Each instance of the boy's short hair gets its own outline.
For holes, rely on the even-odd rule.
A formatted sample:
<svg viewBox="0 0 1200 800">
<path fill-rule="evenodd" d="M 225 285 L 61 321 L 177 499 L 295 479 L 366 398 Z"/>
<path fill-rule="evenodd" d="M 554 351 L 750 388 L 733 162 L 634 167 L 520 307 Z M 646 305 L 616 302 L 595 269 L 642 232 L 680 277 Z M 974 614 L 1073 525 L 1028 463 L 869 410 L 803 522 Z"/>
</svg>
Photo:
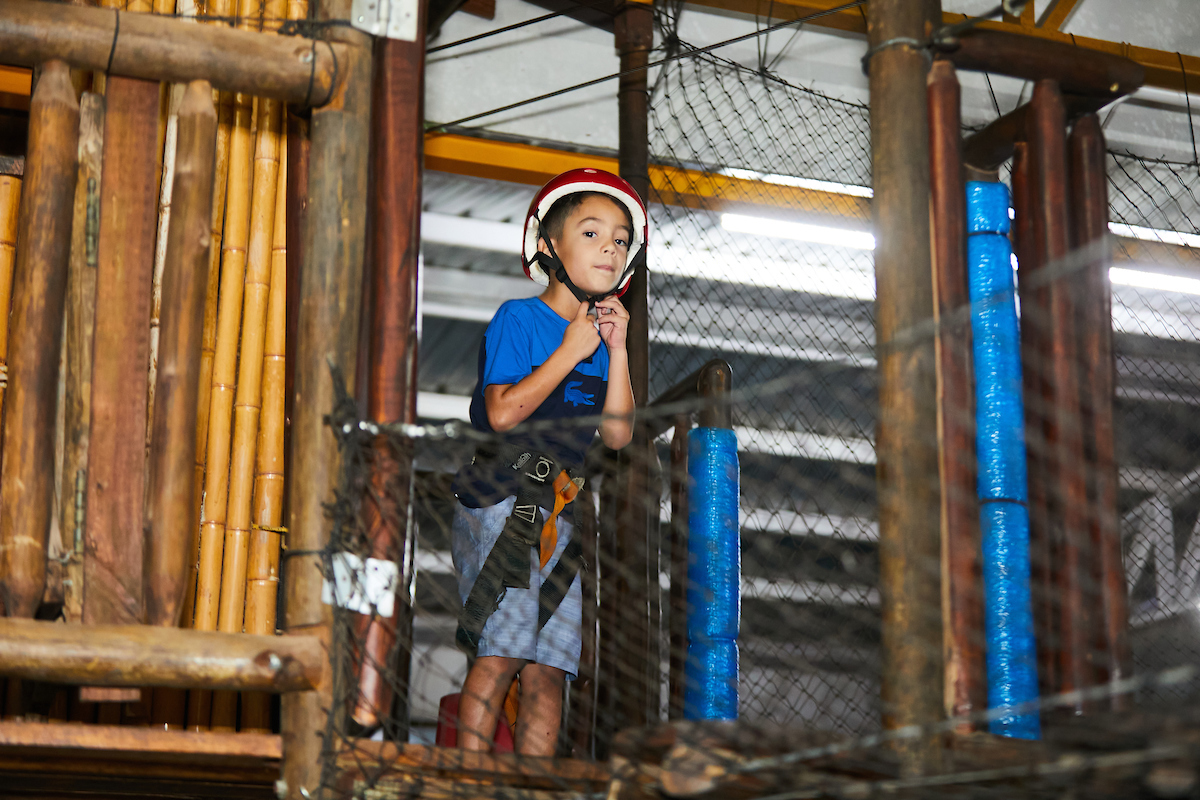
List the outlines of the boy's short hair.
<svg viewBox="0 0 1200 800">
<path fill-rule="evenodd" d="M 589 191 L 583 191 L 566 195 L 556 201 L 547 212 L 541 223 L 542 228 L 547 236 L 553 238 L 560 238 L 569 215 L 586 200 L 592 197 L 599 197 L 608 200 L 621 209 L 625 217 L 627 226 L 632 234 L 633 222 L 628 208 L 609 195 L 601 192 Z"/>
</svg>

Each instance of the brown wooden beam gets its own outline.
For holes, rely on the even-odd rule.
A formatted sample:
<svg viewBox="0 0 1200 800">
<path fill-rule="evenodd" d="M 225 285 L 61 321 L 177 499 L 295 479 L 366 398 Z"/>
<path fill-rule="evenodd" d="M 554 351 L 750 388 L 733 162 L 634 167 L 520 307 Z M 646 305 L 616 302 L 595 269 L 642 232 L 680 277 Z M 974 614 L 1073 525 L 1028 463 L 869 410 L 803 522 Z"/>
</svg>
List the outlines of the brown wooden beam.
<svg viewBox="0 0 1200 800">
<path fill-rule="evenodd" d="M 367 402 L 369 419 L 381 423 L 416 423 L 418 258 L 420 249 L 420 207 L 423 148 L 425 2 L 420 4 L 416 42 L 381 39 L 376 42 L 372 134 L 373 164 L 370 279 L 372 283 Z M 356 644 L 362 647 L 359 668 L 359 694 L 353 714 L 359 724 L 371 729 L 388 720 L 395 724 L 388 738 L 407 739 L 409 698 L 405 692 L 394 698 L 393 686 L 408 687 L 412 641 L 412 555 L 415 551 L 415 528 L 410 523 L 412 483 L 412 447 L 380 438 L 375 447 L 370 489 L 364 499 L 364 514 L 371 541 L 371 557 L 397 563 L 404 571 L 396 586 L 394 616 L 356 617 Z"/>
<path fill-rule="evenodd" d="M 1057 80 L 1063 93 L 1098 97 L 1110 101 L 1131 93 L 1145 82 L 1145 69 L 1135 62 L 1118 55 L 1080 48 L 1066 43 L 1033 39 L 1028 36 L 1012 32 L 976 28 L 962 35 L 956 45 L 943 54 L 960 69 L 985 72 L 1034 81 L 1049 78 Z"/>
<path fill-rule="evenodd" d="M 1073 219 L 1073 246 L 1100 246 L 1104 249 L 1086 269 L 1082 282 L 1080 297 L 1083 306 L 1078 317 L 1082 373 L 1080 377 L 1090 470 L 1090 545 L 1094 566 L 1092 597 L 1098 598 L 1099 629 L 1092 633 L 1099 650 L 1095 665 L 1097 683 L 1114 682 L 1130 677 L 1132 670 L 1128 625 L 1127 592 L 1118 515 L 1118 478 L 1115 450 L 1115 368 L 1111 314 L 1112 297 L 1108 271 L 1111 260 L 1108 232 L 1109 214 L 1106 147 L 1102 127 L 1096 115 L 1086 115 L 1075 124 L 1069 139 L 1071 166 L 1071 204 Z M 1113 694 L 1113 710 L 1124 710 L 1129 704 L 1129 694 Z"/>
<path fill-rule="evenodd" d="M 340 371 L 348 386 L 354 386 L 359 332 L 368 196 L 372 55 L 369 37 L 358 31 L 335 26 L 329 33 L 348 47 L 338 64 L 345 77 L 330 103 L 312 113 L 310 163 L 300 283 L 299 313 L 294 382 L 294 400 L 288 472 L 289 498 L 288 555 L 283 617 L 285 630 L 293 634 L 312 634 L 328 641 L 332 634 L 332 609 L 321 602 L 322 555 L 331 535 L 325 508 L 341 482 L 341 461 L 334 435 L 324 420 L 335 405 L 333 369 Z M 331 681 L 317 691 L 287 695 L 281 705 L 281 730 L 284 737 L 286 797 L 295 800 L 318 793 L 326 750 L 325 731 L 341 729 L 343 719 L 334 704 Z M 332 0 L 321 5 L 322 18 L 344 18 L 349 12 L 349 0 Z"/>
<path fill-rule="evenodd" d="M 308 636 L 269 636 L 223 633 L 140 625 L 79 625 L 5 618 L 0 621 L 0 675 L 57 683 L 114 687 L 162 687 L 297 692 L 309 691 L 321 683 L 329 660 L 319 639 Z"/>
<path fill-rule="evenodd" d="M 157 158 L 151 143 L 155 140 L 159 110 L 159 83 L 112 75 L 107 82 L 98 250 L 89 457 L 87 476 L 84 623 L 140 623 L 144 621 L 143 570 L 143 536 L 129 533 L 143 530 L 146 419 L 152 277 L 157 205 Z"/>
<path fill-rule="evenodd" d="M 878 48 L 869 62 L 870 103 L 874 185 L 876 303 L 875 319 L 878 348 L 879 412 L 876 437 L 882 619 L 881 642 L 881 718 L 885 729 L 933 723 L 943 716 L 941 579 L 936 390 L 936 355 L 933 337 L 912 334 L 935 316 L 929 221 L 930 171 L 925 54 L 894 42 L 923 37 L 941 9 L 938 0 L 873 0 L 869 44 Z M 919 774 L 940 768 L 941 748 L 934 739 L 906 740 L 899 748 L 904 771 Z"/>
<path fill-rule="evenodd" d="M 937 384 L 943 586 L 943 632 L 945 651 L 945 708 L 948 716 L 966 716 L 987 709 L 983 642 L 983 622 L 979 519 L 976 480 L 972 339 L 966 259 L 966 211 L 961 146 L 960 87 L 952 64 L 940 61 L 934 64 L 928 80 L 935 309 L 937 324 Z"/>
<path fill-rule="evenodd" d="M 17 248 L 13 276 L 9 367 L 5 376 L 9 386 L 2 446 L 4 470 L 0 478 L 0 584 L 7 616 L 33 617 L 41 601 L 46 578 L 46 550 L 54 502 L 54 451 L 56 398 L 74 191 L 78 162 L 79 108 L 65 63 L 57 61 L 46 64 L 31 104 L 28 167 L 24 177 L 17 231 Z"/>
<path fill-rule="evenodd" d="M 983 21 L 978 24 L 978 29 L 1011 33 L 1040 42 L 1054 42 L 1078 48 L 1082 51 L 1091 51 L 1120 56 L 1131 60 L 1145 68 L 1145 85 L 1179 91 L 1200 86 L 1200 57 L 1133 45 L 1064 33 L 1046 26 L 1034 27 L 1000 21 Z M 718 10 L 762 19 L 764 23 L 796 19 L 843 5 L 843 0 L 688 0 L 688 5 Z M 805 24 L 865 35 L 867 31 L 868 11 L 866 5 L 816 18 Z M 965 14 L 944 11 L 940 17 L 944 25 L 959 23 L 968 18 Z"/>
<path fill-rule="evenodd" d="M 31 0 L 0 0 L 0 52 L 7 63 L 33 66 L 54 57 L 76 68 L 142 79 L 180 83 L 206 79 L 218 89 L 314 106 L 329 102 L 348 56 L 343 45 L 315 40 L 238 30 L 222 26 L 199 25 L 171 17 Z"/>
<path fill-rule="evenodd" d="M 155 395 L 157 405 L 148 473 L 150 482 L 146 524 L 146 622 L 155 625 L 178 626 L 187 574 L 190 536 L 181 533 L 189 531 L 196 503 L 194 473 L 200 353 L 211 245 L 210 224 L 217 121 L 210 84 L 199 80 L 188 85 L 178 112 L 179 128 L 172 200 L 172 208 L 162 286 L 161 335 Z"/>
</svg>

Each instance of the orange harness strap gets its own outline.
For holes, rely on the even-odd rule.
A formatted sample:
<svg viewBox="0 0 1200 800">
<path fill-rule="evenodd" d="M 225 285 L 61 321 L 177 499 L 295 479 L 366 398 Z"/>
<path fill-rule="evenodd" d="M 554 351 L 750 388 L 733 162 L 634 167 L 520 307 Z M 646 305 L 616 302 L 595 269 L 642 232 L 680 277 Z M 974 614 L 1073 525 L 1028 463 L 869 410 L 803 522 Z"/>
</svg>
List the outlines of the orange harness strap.
<svg viewBox="0 0 1200 800">
<path fill-rule="evenodd" d="M 557 536 L 556 521 L 558 516 L 566 506 L 574 500 L 578 493 L 583 482 L 582 478 L 572 480 L 564 469 L 555 479 L 553 486 L 555 495 L 554 508 L 542 528 L 539 545 L 540 569 L 545 569 L 557 546 Z"/>
</svg>

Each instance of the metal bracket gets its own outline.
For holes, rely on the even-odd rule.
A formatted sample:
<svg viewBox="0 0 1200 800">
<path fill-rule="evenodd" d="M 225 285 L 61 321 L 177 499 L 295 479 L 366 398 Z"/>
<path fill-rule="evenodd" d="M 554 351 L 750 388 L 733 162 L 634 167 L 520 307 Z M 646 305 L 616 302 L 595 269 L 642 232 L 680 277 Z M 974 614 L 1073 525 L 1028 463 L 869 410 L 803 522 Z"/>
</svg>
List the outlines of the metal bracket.
<svg viewBox="0 0 1200 800">
<path fill-rule="evenodd" d="M 375 36 L 380 36 L 404 41 L 415 42 L 417 38 L 418 0 L 352 0 L 350 20 L 353 27 Z"/>
</svg>

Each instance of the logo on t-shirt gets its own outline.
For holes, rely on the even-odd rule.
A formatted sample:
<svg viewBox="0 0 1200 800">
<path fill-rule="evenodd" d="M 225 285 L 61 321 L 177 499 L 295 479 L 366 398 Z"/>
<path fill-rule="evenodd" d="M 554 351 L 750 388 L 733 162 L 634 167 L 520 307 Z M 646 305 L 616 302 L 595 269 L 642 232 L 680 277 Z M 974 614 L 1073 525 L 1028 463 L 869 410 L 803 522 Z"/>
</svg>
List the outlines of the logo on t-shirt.
<svg viewBox="0 0 1200 800">
<path fill-rule="evenodd" d="M 583 405 L 594 406 L 594 394 L 586 394 L 578 388 L 582 385 L 582 381 L 570 381 L 565 385 L 564 401 L 572 403 L 576 407 Z"/>
</svg>

